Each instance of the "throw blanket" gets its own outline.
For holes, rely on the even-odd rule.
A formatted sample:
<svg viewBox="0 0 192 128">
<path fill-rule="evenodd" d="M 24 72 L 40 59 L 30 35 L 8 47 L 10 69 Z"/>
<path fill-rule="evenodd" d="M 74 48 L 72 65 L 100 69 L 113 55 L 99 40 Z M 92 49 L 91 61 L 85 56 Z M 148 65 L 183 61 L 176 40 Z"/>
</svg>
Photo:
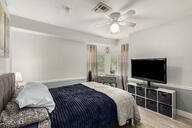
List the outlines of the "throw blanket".
<svg viewBox="0 0 192 128">
<path fill-rule="evenodd" d="M 16 110 L 15 107 L 14 109 L 16 103 L 14 102 L 9 102 L 7 106 L 6 107 L 6 110 L 3 110 L 0 116 L 0 128 L 12 128 L 25 127 L 29 127 L 26 125 L 32 125 L 30 124 L 38 123 L 39 128 L 50 128 L 49 116 L 48 112 L 46 108 L 24 108 Z M 12 109 L 11 108 L 16 111 L 9 110 L 9 109 Z M 7 108 L 9 108 L 8 110 Z"/>
<path fill-rule="evenodd" d="M 117 108 L 118 122 L 120 126 L 121 126 L 125 125 L 127 120 L 129 119 L 133 119 L 133 122 L 136 124 L 140 122 L 140 115 L 136 104 L 134 99 L 131 94 L 124 90 L 108 86 L 99 83 L 93 82 L 87 82 L 82 84 L 90 88 L 95 89 L 95 90 L 103 93 L 109 96 L 109 97 L 113 99 L 116 104 Z"/>
<path fill-rule="evenodd" d="M 67 86 L 63 87 L 50 89 L 50 93 L 51 93 L 56 105 L 55 110 L 50 114 L 51 124 L 51 128 L 106 128 L 113 124 L 113 123 L 117 122 L 117 110 L 115 102 L 109 97 L 103 93 L 94 90 L 81 84 L 77 84 L 75 85 Z"/>
</svg>

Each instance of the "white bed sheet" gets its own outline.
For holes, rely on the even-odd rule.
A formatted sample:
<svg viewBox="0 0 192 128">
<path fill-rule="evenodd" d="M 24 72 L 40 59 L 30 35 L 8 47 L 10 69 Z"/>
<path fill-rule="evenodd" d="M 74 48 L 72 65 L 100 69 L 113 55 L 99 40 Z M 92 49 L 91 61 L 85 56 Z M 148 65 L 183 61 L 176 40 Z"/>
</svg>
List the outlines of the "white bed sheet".
<svg viewBox="0 0 192 128">
<path fill-rule="evenodd" d="M 117 113 L 119 126 L 122 126 L 126 124 L 128 119 L 133 119 L 133 123 L 135 124 L 139 123 L 141 119 L 140 116 L 138 108 L 134 99 L 132 95 L 126 91 L 125 91 L 121 89 L 108 86 L 100 83 L 92 82 L 86 82 L 82 84 L 90 88 L 94 89 L 99 92 L 101 92 L 105 94 L 111 98 L 112 99 L 113 99 L 116 104 L 117 108 Z"/>
</svg>

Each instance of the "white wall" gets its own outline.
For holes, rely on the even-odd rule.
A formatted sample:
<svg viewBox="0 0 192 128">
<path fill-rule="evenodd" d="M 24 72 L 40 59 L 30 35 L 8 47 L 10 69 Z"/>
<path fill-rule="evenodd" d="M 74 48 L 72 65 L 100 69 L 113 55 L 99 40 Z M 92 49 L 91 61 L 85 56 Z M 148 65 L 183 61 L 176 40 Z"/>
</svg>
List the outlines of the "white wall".
<svg viewBox="0 0 192 128">
<path fill-rule="evenodd" d="M 113 46 L 117 44 L 116 40 L 105 38 L 95 35 L 83 32 L 68 29 L 48 24 L 41 22 L 36 21 L 13 15 L 11 15 L 11 24 L 12 28 L 11 33 L 11 41 L 10 41 L 13 46 L 12 51 L 13 51 L 12 56 L 12 70 L 13 72 L 17 71 L 22 72 L 25 81 L 49 81 L 55 79 L 68 79 L 68 80 L 72 78 L 77 79 L 81 79 L 86 77 L 86 43 L 95 44 L 105 46 Z"/>
<path fill-rule="evenodd" d="M 62 38 L 76 41 L 81 42 L 87 42 L 92 44 L 109 45 L 107 46 L 115 45 L 117 44 L 116 40 L 112 39 L 106 38 L 99 36 L 84 32 L 82 32 L 65 28 L 57 26 L 52 25 L 45 23 L 28 19 L 21 17 L 13 15 L 11 15 L 11 26 L 18 28 L 22 28 L 23 29 L 35 31 L 57 36 L 58 37 L 62 37 Z"/>
<path fill-rule="evenodd" d="M 168 60 L 168 84 L 173 84 L 179 87 L 181 86 L 192 87 L 192 16 L 173 22 L 162 25 L 141 31 L 130 35 L 129 40 L 130 45 L 129 48 L 129 58 L 140 58 L 161 57 L 166 57 Z"/>
<path fill-rule="evenodd" d="M 10 58 L 2 58 L 4 57 L 0 58 L 0 74 L 9 73 L 10 71 Z"/>
<path fill-rule="evenodd" d="M 86 77 L 86 44 L 84 43 L 80 43 L 76 41 L 65 40 L 65 39 L 53 37 L 36 33 L 28 33 L 21 31 L 16 30 L 11 28 L 12 57 L 12 68 L 13 72 L 18 71 L 22 73 L 25 81 L 42 81 L 47 80 L 58 79 L 79 78 Z"/>
<path fill-rule="evenodd" d="M 6 57 L 0 57 L 0 74 L 2 74 L 10 72 L 10 57 L 4 58 Z M 0 3 L 8 17 L 9 17 L 9 14 L 6 7 L 5 0 L 0 0 Z"/>
</svg>

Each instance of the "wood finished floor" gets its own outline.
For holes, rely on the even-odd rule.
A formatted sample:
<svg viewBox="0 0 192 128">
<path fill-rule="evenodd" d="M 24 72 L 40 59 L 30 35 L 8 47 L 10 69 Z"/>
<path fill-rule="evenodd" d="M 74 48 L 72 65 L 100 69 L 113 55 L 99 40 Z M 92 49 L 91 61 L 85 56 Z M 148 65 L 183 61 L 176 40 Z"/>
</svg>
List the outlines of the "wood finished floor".
<svg viewBox="0 0 192 128">
<path fill-rule="evenodd" d="M 192 120 L 179 116 L 176 116 L 176 118 L 174 120 L 161 115 L 157 113 L 155 113 L 149 110 L 139 107 L 139 109 L 141 116 L 141 123 L 137 126 L 132 126 L 128 125 L 120 128 L 192 128 Z"/>
</svg>

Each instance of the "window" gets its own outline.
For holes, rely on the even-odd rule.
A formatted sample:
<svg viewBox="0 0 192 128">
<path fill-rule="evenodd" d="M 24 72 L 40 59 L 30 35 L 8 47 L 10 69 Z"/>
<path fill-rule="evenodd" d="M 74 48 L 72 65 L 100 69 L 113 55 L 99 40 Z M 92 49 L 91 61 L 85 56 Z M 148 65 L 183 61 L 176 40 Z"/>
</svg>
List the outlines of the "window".
<svg viewBox="0 0 192 128">
<path fill-rule="evenodd" d="M 119 75 L 120 73 L 120 53 L 118 52 L 113 52 L 109 54 L 101 53 L 99 53 L 98 56 L 97 60 L 98 62 L 98 73 L 99 75 L 112 74 Z"/>
<path fill-rule="evenodd" d="M 116 52 L 112 53 L 111 54 L 111 65 L 110 69 L 114 71 L 114 74 L 119 75 L 120 73 L 120 60 L 121 62 L 120 58 L 120 54 L 119 54 Z"/>
<path fill-rule="evenodd" d="M 98 54 L 97 60 L 98 62 L 98 74 L 100 75 L 104 74 L 105 70 L 105 55 L 103 54 Z"/>
</svg>

